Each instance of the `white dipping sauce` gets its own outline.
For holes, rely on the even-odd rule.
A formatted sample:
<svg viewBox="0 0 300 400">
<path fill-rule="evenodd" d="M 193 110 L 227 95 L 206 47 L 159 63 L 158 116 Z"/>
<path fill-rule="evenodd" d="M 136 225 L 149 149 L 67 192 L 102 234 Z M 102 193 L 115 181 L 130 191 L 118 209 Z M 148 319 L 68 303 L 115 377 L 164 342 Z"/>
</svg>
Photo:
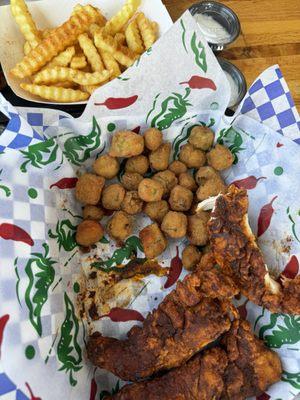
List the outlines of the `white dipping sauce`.
<svg viewBox="0 0 300 400">
<path fill-rule="evenodd" d="M 207 40 L 208 42 L 216 44 L 222 44 L 229 41 L 231 37 L 228 31 L 219 23 L 211 16 L 206 14 L 196 14 L 194 16 L 198 24 L 201 31 Z"/>
<path fill-rule="evenodd" d="M 238 97 L 239 93 L 237 84 L 236 83 L 232 77 L 228 72 L 224 71 L 225 74 L 230 86 L 231 95 L 230 96 L 229 107 L 231 107 L 236 104 Z"/>
</svg>

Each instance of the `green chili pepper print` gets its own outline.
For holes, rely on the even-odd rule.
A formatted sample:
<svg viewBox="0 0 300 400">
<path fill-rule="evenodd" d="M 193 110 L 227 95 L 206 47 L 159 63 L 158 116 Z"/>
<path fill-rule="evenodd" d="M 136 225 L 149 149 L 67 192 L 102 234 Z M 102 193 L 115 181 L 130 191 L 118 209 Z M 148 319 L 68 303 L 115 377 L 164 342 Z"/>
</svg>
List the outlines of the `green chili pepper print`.
<svg viewBox="0 0 300 400">
<path fill-rule="evenodd" d="M 39 169 L 46 165 L 50 164 L 56 161 L 58 148 L 59 147 L 54 138 L 52 138 L 45 141 L 29 146 L 27 151 L 23 150 L 19 151 L 23 154 L 23 156 L 26 161 L 22 164 L 20 168 L 21 172 L 26 173 L 27 171 L 28 165 Z"/>
<path fill-rule="evenodd" d="M 180 23 L 181 26 L 183 31 L 182 34 L 182 43 L 184 48 L 187 54 L 188 52 L 186 44 L 186 29 L 183 21 L 181 18 Z"/>
<path fill-rule="evenodd" d="M 270 324 L 264 326 L 260 328 L 259 335 L 260 338 L 263 339 L 266 345 L 271 348 L 280 348 L 284 345 L 291 345 L 296 343 L 300 341 L 300 317 L 295 316 L 291 315 L 279 314 L 270 314 Z M 272 329 L 271 334 L 266 335 L 265 332 Z M 282 316 L 282 322 L 277 320 Z"/>
<path fill-rule="evenodd" d="M 206 55 L 204 46 L 200 40 L 198 42 L 197 39 L 196 32 L 194 32 L 191 39 L 191 48 L 195 58 L 195 63 L 199 66 L 202 71 L 206 73 L 207 71 L 207 66 Z"/>
<path fill-rule="evenodd" d="M 1 185 L 0 183 L 0 190 L 2 190 L 7 198 L 8 197 L 11 195 L 11 191 L 10 188 L 4 185 Z M 3 171 L 1 168 L 0 173 L 0 177 Z M 1 178 L 0 181 L 1 183 Z"/>
<path fill-rule="evenodd" d="M 184 96 L 178 93 L 172 93 L 172 95 L 166 98 L 161 104 L 159 113 L 152 119 L 151 123 L 151 127 L 155 127 L 161 130 L 168 129 L 172 124 L 175 121 L 182 118 L 187 112 L 187 107 L 193 105 L 188 102 L 188 98 L 191 92 L 191 88 L 186 88 Z M 157 96 L 154 101 L 157 102 Z M 148 114 L 147 119 L 149 118 L 150 114 Z"/>
<path fill-rule="evenodd" d="M 58 221 L 56 227 L 56 231 L 54 234 L 50 229 L 48 232 L 49 237 L 57 240 L 58 245 L 60 251 L 62 247 L 65 251 L 72 251 L 77 245 L 75 237 L 76 235 L 76 226 L 73 225 L 70 220 L 61 220 L 63 221 Z"/>
<path fill-rule="evenodd" d="M 100 394 L 99 400 L 103 400 L 104 399 L 108 396 L 111 396 L 118 393 L 120 389 L 120 383 L 118 380 L 114 388 L 113 387 L 111 392 L 110 392 L 106 390 L 101 391 Z"/>
<path fill-rule="evenodd" d="M 99 261 L 92 263 L 92 267 L 98 268 L 104 271 L 110 271 L 114 267 L 120 265 L 129 260 L 131 257 L 136 256 L 138 250 L 143 251 L 141 243 L 137 236 L 130 236 L 125 242 L 124 246 L 114 251 L 112 257 L 107 260 L 103 261 Z"/>
<path fill-rule="evenodd" d="M 298 237 L 297 230 L 297 224 L 295 220 L 295 217 L 292 216 L 291 213 L 290 207 L 288 207 L 286 211 L 286 212 L 291 223 L 291 226 L 293 235 L 298 242 L 300 242 L 299 235 Z M 298 217 L 300 212 L 299 210 L 296 217 Z"/>
<path fill-rule="evenodd" d="M 300 389 L 300 372 L 296 373 L 292 373 L 285 371 L 283 371 L 281 379 L 282 381 L 287 382 L 291 385 L 296 389 Z"/>
<path fill-rule="evenodd" d="M 55 274 L 55 270 L 53 266 L 56 262 L 49 257 L 49 246 L 44 242 L 43 247 L 46 253 L 32 253 L 32 256 L 27 263 L 25 268 L 25 272 L 29 279 L 29 283 L 25 293 L 25 301 L 29 311 L 29 318 L 32 325 L 40 337 L 42 334 L 42 330 L 41 315 L 42 309 L 48 298 L 48 291 L 54 280 Z"/>
<path fill-rule="evenodd" d="M 78 342 L 79 325 L 78 320 L 75 314 L 74 306 L 71 301 L 66 292 L 65 291 L 64 298 L 66 313 L 65 318 L 60 330 L 60 338 L 57 347 L 57 356 L 62 365 L 59 371 L 64 371 L 69 374 L 69 381 L 72 386 L 76 386 L 77 380 L 73 376 L 74 373 L 79 371 L 82 367 L 82 352 L 81 347 Z"/>
<path fill-rule="evenodd" d="M 101 144 L 101 130 L 99 126 L 95 117 L 93 117 L 93 124 L 92 131 L 87 135 L 74 136 L 68 139 L 64 143 L 64 148 L 63 152 L 69 162 L 70 162 L 74 165 L 79 166 L 85 161 L 90 158 L 93 151 L 98 150 Z M 104 150 L 105 145 L 101 150 L 100 153 Z"/>
</svg>

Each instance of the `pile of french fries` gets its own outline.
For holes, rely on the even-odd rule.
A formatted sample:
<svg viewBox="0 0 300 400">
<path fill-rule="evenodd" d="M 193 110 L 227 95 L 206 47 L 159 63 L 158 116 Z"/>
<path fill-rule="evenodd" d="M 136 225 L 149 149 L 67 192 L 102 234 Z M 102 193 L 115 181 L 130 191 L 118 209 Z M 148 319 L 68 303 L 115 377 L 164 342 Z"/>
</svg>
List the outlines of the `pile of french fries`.
<svg viewBox="0 0 300 400">
<path fill-rule="evenodd" d="M 51 101 L 60 102 L 75 102 L 87 100 L 95 89 L 118 76 L 138 59 L 142 53 L 150 48 L 156 40 L 158 35 L 158 23 L 149 20 L 142 12 L 137 12 L 142 0 L 127 0 L 119 12 L 107 21 L 99 9 L 90 5 L 83 5 L 78 4 L 74 7 L 70 18 L 63 24 L 53 29 L 38 30 L 24 0 L 11 0 L 10 4 L 12 14 L 25 39 L 24 50 L 24 57 L 10 72 L 19 79 L 29 78 L 31 83 L 20 82 L 21 87 L 32 94 Z"/>
</svg>

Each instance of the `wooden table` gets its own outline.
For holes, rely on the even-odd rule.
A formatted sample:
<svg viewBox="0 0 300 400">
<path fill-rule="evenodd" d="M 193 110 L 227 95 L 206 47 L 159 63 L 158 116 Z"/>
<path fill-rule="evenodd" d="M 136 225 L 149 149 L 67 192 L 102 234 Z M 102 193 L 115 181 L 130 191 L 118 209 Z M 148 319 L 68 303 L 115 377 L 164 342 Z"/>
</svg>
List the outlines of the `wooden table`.
<svg viewBox="0 0 300 400">
<path fill-rule="evenodd" d="M 222 56 L 232 62 L 244 73 L 248 86 L 252 83 L 255 78 L 266 68 L 274 64 L 279 64 L 299 111 L 300 111 L 300 0 L 220 0 L 235 11 L 239 18 L 241 23 L 241 34 L 237 40 L 222 53 Z M 175 22 L 187 8 L 198 0 L 163 0 L 170 14 Z"/>
</svg>

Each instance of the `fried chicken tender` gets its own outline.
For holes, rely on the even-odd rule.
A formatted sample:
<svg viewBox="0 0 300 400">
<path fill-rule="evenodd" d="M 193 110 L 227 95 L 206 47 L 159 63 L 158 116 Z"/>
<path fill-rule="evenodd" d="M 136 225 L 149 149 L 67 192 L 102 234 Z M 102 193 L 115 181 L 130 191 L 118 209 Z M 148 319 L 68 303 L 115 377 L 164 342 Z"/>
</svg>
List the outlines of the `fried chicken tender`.
<svg viewBox="0 0 300 400">
<path fill-rule="evenodd" d="M 169 164 L 169 160 L 171 152 L 171 144 L 169 143 L 163 143 L 155 150 L 150 153 L 149 158 L 151 168 L 158 171 L 162 171 L 167 169 Z"/>
<path fill-rule="evenodd" d="M 214 139 L 214 132 L 210 129 L 208 127 L 202 126 L 197 126 L 193 128 L 189 137 L 188 142 L 196 148 L 201 150 L 206 151 L 213 145 Z"/>
<path fill-rule="evenodd" d="M 119 210 L 124 199 L 126 191 L 122 185 L 115 183 L 117 184 L 112 184 L 104 188 L 102 194 L 102 203 L 103 207 L 109 210 Z"/>
<path fill-rule="evenodd" d="M 272 278 L 264 261 L 262 253 L 257 244 L 248 222 L 248 199 L 246 190 L 239 189 L 231 185 L 226 194 L 217 196 L 215 199 L 207 200 L 207 204 L 204 208 L 213 208 L 212 217 L 208 224 L 208 232 L 210 240 L 211 248 L 218 263 L 235 281 L 239 286 L 242 293 L 253 302 L 258 305 L 266 307 L 272 312 L 279 313 L 300 314 L 300 275 L 293 279 L 283 278 L 278 282 Z"/>
<path fill-rule="evenodd" d="M 143 211 L 154 221 L 161 223 L 164 217 L 167 213 L 169 210 L 169 206 L 166 200 L 162 200 L 158 201 L 146 203 L 145 203 Z"/>
<path fill-rule="evenodd" d="M 194 215 L 188 216 L 188 223 L 187 236 L 191 244 L 198 246 L 204 246 L 208 241 L 208 234 L 207 225 L 209 218 L 209 214 L 203 211 Z"/>
<path fill-rule="evenodd" d="M 125 195 L 123 202 L 121 204 L 121 209 L 131 215 L 137 214 L 141 212 L 143 207 L 143 202 L 140 198 L 137 191 L 127 191 Z"/>
<path fill-rule="evenodd" d="M 142 175 L 137 173 L 125 172 L 122 177 L 121 180 L 122 185 L 124 186 L 126 190 L 132 191 L 134 190 L 138 190 L 138 187 L 141 181 L 144 179 Z"/>
<path fill-rule="evenodd" d="M 142 229 L 139 233 L 139 237 L 141 241 L 146 258 L 152 259 L 156 257 L 162 253 L 167 247 L 168 243 L 157 223 L 152 223 L 154 224 L 149 225 Z"/>
<path fill-rule="evenodd" d="M 99 241 L 103 236 L 104 235 L 104 231 L 100 223 L 94 220 L 84 220 L 78 225 L 76 233 L 76 242 L 81 245 L 85 247 L 91 246 L 92 245 Z"/>
<path fill-rule="evenodd" d="M 169 165 L 168 169 L 173 172 L 178 176 L 179 175 L 182 173 L 188 172 L 187 171 L 187 166 L 182 162 L 178 160 L 175 160 Z"/>
<path fill-rule="evenodd" d="M 99 221 L 103 218 L 104 214 L 103 208 L 91 205 L 86 205 L 83 210 L 83 219 L 86 219 Z"/>
<path fill-rule="evenodd" d="M 111 179 L 117 176 L 117 175 L 119 171 L 119 163 L 117 159 L 107 154 L 101 156 L 94 162 L 93 167 L 95 173 L 107 179 Z"/>
<path fill-rule="evenodd" d="M 182 212 L 169 211 L 165 216 L 163 219 L 161 226 L 162 231 L 172 238 L 181 238 L 185 236 L 186 235 L 187 227 L 187 218 L 185 214 L 181 213 Z"/>
<path fill-rule="evenodd" d="M 200 167 L 195 176 L 196 181 L 199 186 L 196 194 L 199 201 L 201 201 L 213 196 L 215 196 L 226 191 L 226 186 L 223 180 L 217 171 L 213 168 L 209 166 Z"/>
<path fill-rule="evenodd" d="M 148 178 L 144 178 L 140 183 L 138 187 L 138 191 L 139 197 L 143 200 L 147 202 L 157 201 L 161 200 L 162 197 L 164 192 L 164 189 L 161 183 L 156 180 Z"/>
<path fill-rule="evenodd" d="M 146 148 L 152 151 L 153 151 L 157 150 L 162 143 L 163 139 L 163 136 L 161 131 L 155 128 L 149 128 L 149 129 L 145 131 L 144 136 L 145 144 Z"/>
<path fill-rule="evenodd" d="M 234 157 L 230 150 L 226 147 L 222 145 L 218 144 L 216 144 L 216 145 L 207 155 L 207 161 L 210 166 L 219 171 L 227 169 L 233 164 L 234 158 Z"/>
<path fill-rule="evenodd" d="M 196 148 L 189 143 L 187 143 L 181 147 L 179 155 L 179 160 L 185 164 L 188 168 L 199 168 L 206 164 L 206 157 L 205 153 L 201 150 Z"/>
<path fill-rule="evenodd" d="M 169 199 L 170 208 L 175 211 L 188 211 L 190 208 L 192 204 L 193 198 L 193 193 L 188 189 L 182 186 L 178 185 L 176 185 L 171 191 Z"/>
<path fill-rule="evenodd" d="M 92 363 L 113 373 L 124 380 L 136 381 L 149 376 L 162 370 L 166 370 L 180 366 L 205 346 L 215 340 L 222 334 L 230 329 L 232 313 L 237 314 L 229 299 L 237 293 L 237 288 L 231 279 L 226 277 L 217 269 L 213 258 L 205 257 L 204 264 L 199 266 L 195 272 L 185 277 L 184 281 L 179 281 L 176 287 L 162 302 L 159 306 L 148 315 L 142 326 L 135 326 L 129 331 L 127 339 L 123 340 L 107 337 L 103 337 L 100 333 L 96 333 L 90 337 L 87 346 L 88 357 Z"/>
<path fill-rule="evenodd" d="M 139 155 L 143 152 L 144 148 L 144 138 L 140 135 L 133 132 L 124 130 L 125 131 L 120 131 L 114 134 L 109 152 L 109 155 L 113 157 L 122 157 L 127 158 Z"/>
<path fill-rule="evenodd" d="M 172 171 L 168 170 L 163 170 L 165 171 L 161 171 L 155 174 L 152 179 L 153 179 L 161 183 L 164 189 L 163 196 L 164 196 L 168 195 L 173 188 L 174 187 L 177 185 L 178 181 L 175 175 Z"/>
<path fill-rule="evenodd" d="M 83 204 L 96 205 L 99 203 L 101 195 L 105 182 L 105 178 L 89 173 L 87 173 L 80 176 L 76 184 L 75 193 L 76 199 Z"/>
<path fill-rule="evenodd" d="M 147 157 L 143 155 L 139 155 L 139 156 L 132 157 L 127 160 L 125 167 L 125 171 L 127 172 L 138 173 L 142 175 L 144 175 L 147 171 L 149 168 L 149 161 Z"/>
<path fill-rule="evenodd" d="M 182 253 L 182 261 L 183 267 L 187 270 L 194 270 L 197 265 L 201 259 L 201 253 L 197 248 L 197 247 L 193 245 L 189 245 L 187 246 L 186 246 Z"/>
</svg>

